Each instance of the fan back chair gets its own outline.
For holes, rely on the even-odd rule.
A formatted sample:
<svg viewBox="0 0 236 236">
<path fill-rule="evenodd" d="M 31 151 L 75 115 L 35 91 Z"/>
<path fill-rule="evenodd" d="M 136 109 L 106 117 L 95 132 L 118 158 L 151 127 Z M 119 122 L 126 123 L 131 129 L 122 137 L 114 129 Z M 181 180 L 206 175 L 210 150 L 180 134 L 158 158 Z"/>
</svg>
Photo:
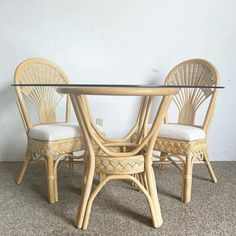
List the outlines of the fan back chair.
<svg viewBox="0 0 236 236">
<path fill-rule="evenodd" d="M 79 126 L 77 125 L 69 124 L 70 118 L 70 101 L 69 96 L 67 96 L 65 118 L 65 122 L 56 122 L 56 107 L 64 95 L 57 93 L 55 87 L 39 86 L 21 86 L 15 87 L 18 99 L 17 103 L 26 132 L 28 141 L 25 159 L 23 165 L 17 178 L 17 184 L 20 184 L 25 174 L 27 167 L 32 159 L 37 159 L 37 155 L 45 160 L 48 183 L 48 199 L 50 203 L 58 202 L 57 177 L 57 169 L 59 162 L 66 158 L 67 160 L 71 161 L 73 152 L 83 149 Z M 32 58 L 21 63 L 17 68 L 15 74 L 15 84 L 65 84 L 69 83 L 69 80 L 63 71 L 55 64 L 47 60 L 39 58 Z M 32 103 L 34 107 L 37 110 L 39 118 L 39 124 L 34 125 L 30 118 L 27 104 L 28 102 Z"/>
<path fill-rule="evenodd" d="M 203 161 L 206 165 L 213 181 L 216 183 L 217 179 L 208 158 L 207 135 L 215 108 L 217 91 L 213 88 L 182 88 L 178 94 L 173 97 L 173 103 L 177 106 L 178 112 L 178 121 L 175 123 L 169 123 L 166 116 L 165 123 L 161 128 L 155 144 L 155 149 L 161 152 L 160 163 L 160 167 L 163 168 L 162 163 L 167 159 L 180 169 L 182 173 L 182 201 L 186 203 L 191 200 L 192 176 L 192 170 L 194 161 L 197 159 L 201 162 Z M 217 86 L 219 83 L 219 75 L 214 65 L 205 60 L 199 59 L 191 59 L 183 62 L 174 67 L 167 76 L 165 83 L 167 85 L 182 85 L 205 86 Z M 196 125 L 196 121 L 195 116 L 198 109 L 207 99 L 209 101 L 207 111 L 202 125 Z M 183 162 L 180 166 L 177 161 L 173 157 L 177 158 L 178 161 Z"/>
<path fill-rule="evenodd" d="M 77 216 L 74 224 L 79 228 L 86 229 L 88 225 L 89 217 L 93 202 L 98 193 L 108 181 L 116 179 L 121 180 L 126 179 L 134 182 L 146 196 L 150 207 L 154 227 L 158 227 L 162 224 L 162 220 L 152 165 L 152 155 L 153 149 L 159 128 L 164 119 L 173 94 L 177 94 L 178 89 L 162 89 L 153 89 L 119 88 L 97 88 L 93 87 L 89 88 L 84 87 L 80 88 L 61 88 L 57 90 L 62 93 L 70 94 L 74 109 L 83 134 L 85 147 L 88 154 L 85 159 L 85 166 L 83 186 Z M 145 95 L 136 124 L 124 138 L 117 140 L 112 140 L 105 137 L 99 131 L 94 124 L 88 105 L 87 97 L 83 94 L 110 95 L 131 95 L 136 96 Z M 152 103 L 152 96 L 148 95 L 160 96 L 164 97 L 157 111 L 155 120 L 148 133 L 146 127 Z M 100 182 L 95 189 L 91 192 L 94 174 L 95 171 L 102 175 Z M 136 130 L 138 135 L 135 143 L 130 143 L 129 140 Z M 144 152 L 144 145 L 146 148 Z"/>
</svg>

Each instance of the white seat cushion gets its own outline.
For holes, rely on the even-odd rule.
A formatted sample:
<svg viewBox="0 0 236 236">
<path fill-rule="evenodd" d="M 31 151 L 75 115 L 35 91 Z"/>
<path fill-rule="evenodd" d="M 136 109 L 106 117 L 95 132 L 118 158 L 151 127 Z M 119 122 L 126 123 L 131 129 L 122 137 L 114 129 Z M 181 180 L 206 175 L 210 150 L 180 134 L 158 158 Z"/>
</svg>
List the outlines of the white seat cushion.
<svg viewBox="0 0 236 236">
<path fill-rule="evenodd" d="M 47 124 L 37 125 L 30 129 L 29 132 L 29 137 L 33 139 L 45 141 L 53 141 L 67 139 L 72 138 L 76 138 L 81 136 L 81 133 L 80 128 L 78 124 L 64 123 L 54 123 L 52 124 Z M 98 128 L 101 132 L 102 131 L 102 127 L 100 126 L 98 126 Z"/>
<path fill-rule="evenodd" d="M 203 139 L 205 138 L 205 134 L 204 130 L 196 127 L 183 125 L 173 124 L 163 124 L 160 128 L 158 135 L 158 137 L 173 139 L 189 141 L 191 141 Z M 148 125 L 148 126 L 150 130 L 151 125 Z"/>
</svg>

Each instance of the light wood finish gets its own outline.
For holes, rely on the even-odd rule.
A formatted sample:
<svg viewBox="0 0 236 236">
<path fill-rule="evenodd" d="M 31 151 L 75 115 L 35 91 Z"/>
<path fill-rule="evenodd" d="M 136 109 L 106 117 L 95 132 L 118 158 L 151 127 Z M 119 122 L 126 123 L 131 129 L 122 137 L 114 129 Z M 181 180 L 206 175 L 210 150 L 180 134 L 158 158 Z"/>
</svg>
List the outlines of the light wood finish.
<svg viewBox="0 0 236 236">
<path fill-rule="evenodd" d="M 48 199 L 50 203 L 54 203 L 58 201 L 57 184 L 57 169 L 59 162 L 58 160 L 69 159 L 71 162 L 71 156 L 74 151 L 83 149 L 83 144 L 80 138 L 76 138 L 53 141 L 50 142 L 32 139 L 28 135 L 29 130 L 35 125 L 31 121 L 27 107 L 27 102 L 30 102 L 38 112 L 39 120 L 39 124 L 56 123 L 56 107 L 64 95 L 57 93 L 55 87 L 39 86 L 35 86 L 29 87 L 25 86 L 23 87 L 16 87 L 17 97 L 18 97 L 17 104 L 27 135 L 28 139 L 25 161 L 16 180 L 17 184 L 20 184 L 24 176 L 30 161 L 36 156 L 35 154 L 39 155 L 39 158 L 44 159 L 46 164 L 48 181 Z M 47 60 L 39 58 L 32 58 L 21 63 L 17 68 L 15 74 L 15 84 L 68 84 L 69 80 L 63 71 L 55 64 Z M 65 117 L 65 122 L 70 122 L 70 99 L 68 95 L 67 97 Z"/>
<path fill-rule="evenodd" d="M 152 155 L 153 149 L 159 128 L 164 119 L 173 94 L 177 94 L 178 89 L 168 88 L 159 88 L 147 89 L 143 88 L 111 87 L 80 87 L 78 88 L 61 88 L 57 90 L 61 93 L 70 94 L 71 100 L 78 120 L 83 134 L 84 142 L 87 154 L 85 160 L 84 178 L 81 197 L 75 221 L 76 227 L 86 229 L 88 225 L 89 217 L 93 202 L 98 193 L 108 181 L 115 179 L 126 179 L 135 183 L 147 198 L 151 212 L 153 224 L 154 228 L 162 225 L 162 218 L 157 193 L 156 186 L 152 164 Z M 103 136 L 96 127 L 92 119 L 86 94 L 107 95 L 128 95 L 145 96 L 143 100 L 136 123 L 129 133 L 120 139 L 113 140 Z M 152 127 L 147 134 L 146 126 L 152 103 L 152 96 L 163 96 L 162 101 L 158 110 Z M 92 191 L 92 184 L 95 171 L 100 173 L 100 182 L 96 188 Z M 130 143 L 130 138 L 136 131 L 138 135 L 137 143 Z M 140 176 L 135 179 L 134 175 Z"/>
<path fill-rule="evenodd" d="M 188 203 L 191 199 L 192 177 L 192 171 L 194 160 L 202 160 L 206 164 L 214 184 L 217 180 L 208 158 L 207 137 L 205 139 L 194 141 L 185 141 L 158 137 L 155 144 L 155 149 L 162 152 L 162 154 L 160 159 L 162 163 L 166 158 L 179 167 L 179 166 L 172 157 L 177 157 L 182 163 L 182 167 L 181 169 L 183 182 L 182 191 L 182 202 Z M 179 114 L 177 124 L 183 125 L 196 126 L 203 129 L 207 136 L 207 133 L 214 113 L 216 101 L 217 90 L 213 88 L 182 88 L 178 94 L 173 97 L 173 101 L 178 108 Z M 165 83 L 167 85 L 183 85 L 206 86 L 215 86 L 219 85 L 219 75 L 215 66 L 206 60 L 198 59 L 191 59 L 183 62 L 174 67 L 167 76 Z M 209 103 L 203 124 L 197 126 L 195 122 L 195 116 L 198 109 L 207 99 Z M 167 116 L 165 120 L 167 124 L 168 122 Z M 161 163 L 159 168 L 163 168 Z"/>
</svg>

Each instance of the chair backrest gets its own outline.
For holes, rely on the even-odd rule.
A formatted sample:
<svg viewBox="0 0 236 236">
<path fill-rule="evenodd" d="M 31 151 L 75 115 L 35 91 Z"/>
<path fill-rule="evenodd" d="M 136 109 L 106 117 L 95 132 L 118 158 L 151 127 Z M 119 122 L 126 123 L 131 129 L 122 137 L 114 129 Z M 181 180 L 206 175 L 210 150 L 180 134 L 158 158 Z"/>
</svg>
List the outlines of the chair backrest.
<svg viewBox="0 0 236 236">
<path fill-rule="evenodd" d="M 18 106 L 26 128 L 27 130 L 32 127 L 32 122 L 30 119 L 28 111 L 26 104 L 26 98 L 31 102 L 38 112 L 40 124 L 47 123 L 52 123 L 56 122 L 56 115 L 55 110 L 63 95 L 56 92 L 56 87 L 38 86 L 17 86 L 16 90 L 18 98 Z M 45 59 L 39 58 L 31 58 L 26 60 L 19 64 L 15 72 L 15 84 L 65 84 L 69 83 L 69 79 L 62 70 L 56 65 L 52 62 Z M 70 112 L 70 103 L 68 95 L 67 97 L 66 118 L 66 122 L 70 121 L 69 120 Z"/>
<path fill-rule="evenodd" d="M 206 99 L 208 98 L 210 99 L 205 118 L 202 126 L 205 131 L 209 130 L 208 129 L 214 112 L 216 96 L 217 91 L 213 88 L 181 88 L 179 94 L 174 96 L 173 101 L 177 107 L 179 112 L 178 119 L 177 123 L 187 125 L 195 125 L 195 118 L 196 112 Z M 169 73 L 166 78 L 165 83 L 167 85 L 183 85 L 206 86 L 217 86 L 219 83 L 219 75 L 214 65 L 207 61 L 202 59 L 192 59 L 183 62 L 174 67 Z"/>
</svg>

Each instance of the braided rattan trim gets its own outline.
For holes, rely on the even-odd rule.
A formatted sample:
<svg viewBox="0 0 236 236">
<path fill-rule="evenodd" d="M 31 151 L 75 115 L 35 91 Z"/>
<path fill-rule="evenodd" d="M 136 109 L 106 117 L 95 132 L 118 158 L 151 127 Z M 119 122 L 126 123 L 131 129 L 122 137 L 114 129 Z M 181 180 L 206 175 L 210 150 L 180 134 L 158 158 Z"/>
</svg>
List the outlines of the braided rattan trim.
<svg viewBox="0 0 236 236">
<path fill-rule="evenodd" d="M 143 155 L 139 155 L 130 157 L 123 157 L 125 158 L 118 157 L 110 157 L 97 155 L 96 158 L 96 171 L 108 174 L 131 174 L 140 173 L 144 171 L 144 159 Z"/>
<path fill-rule="evenodd" d="M 170 153 L 176 155 L 191 156 L 205 153 L 205 152 L 207 149 L 207 145 L 205 139 L 198 140 L 194 141 L 184 141 L 172 139 L 162 138 L 157 138 L 154 149 L 165 153 Z"/>
<path fill-rule="evenodd" d="M 83 144 L 81 138 L 75 138 L 71 139 L 66 139 L 57 141 L 49 142 L 31 139 L 28 139 L 28 144 L 29 150 L 33 153 L 35 153 L 47 156 L 47 155 L 51 155 L 55 156 L 73 152 L 84 149 L 83 148 Z"/>
</svg>

